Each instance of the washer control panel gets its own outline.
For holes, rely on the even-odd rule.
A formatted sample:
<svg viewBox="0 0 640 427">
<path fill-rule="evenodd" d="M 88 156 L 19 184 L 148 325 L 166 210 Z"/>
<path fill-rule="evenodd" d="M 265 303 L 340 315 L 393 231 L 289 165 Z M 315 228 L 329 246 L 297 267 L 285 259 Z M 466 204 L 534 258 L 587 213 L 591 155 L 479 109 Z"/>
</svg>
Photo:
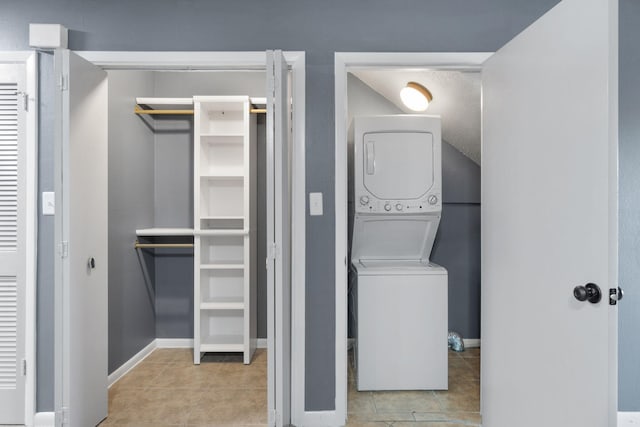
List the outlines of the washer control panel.
<svg viewBox="0 0 640 427">
<path fill-rule="evenodd" d="M 403 200 L 380 200 L 366 194 L 361 195 L 357 197 L 358 202 L 356 206 L 356 212 L 383 213 L 404 213 L 411 214 L 423 212 L 429 212 L 440 211 L 442 206 L 440 193 L 431 193 L 419 200 L 413 200 L 409 201 Z"/>
</svg>

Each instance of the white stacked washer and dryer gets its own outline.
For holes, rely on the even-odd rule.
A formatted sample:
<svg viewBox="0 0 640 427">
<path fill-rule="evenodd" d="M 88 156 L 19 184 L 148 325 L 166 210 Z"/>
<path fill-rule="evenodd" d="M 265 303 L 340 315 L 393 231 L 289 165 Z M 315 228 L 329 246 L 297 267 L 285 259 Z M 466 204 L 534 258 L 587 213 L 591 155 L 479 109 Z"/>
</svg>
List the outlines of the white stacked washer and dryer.
<svg viewBox="0 0 640 427">
<path fill-rule="evenodd" d="M 447 326 L 448 322 L 448 274 L 446 269 L 429 261 L 442 211 L 441 126 L 440 117 L 420 115 L 355 117 L 353 123 L 353 157 L 351 198 L 351 273 L 355 316 L 357 390 L 442 390 L 448 388 Z"/>
</svg>

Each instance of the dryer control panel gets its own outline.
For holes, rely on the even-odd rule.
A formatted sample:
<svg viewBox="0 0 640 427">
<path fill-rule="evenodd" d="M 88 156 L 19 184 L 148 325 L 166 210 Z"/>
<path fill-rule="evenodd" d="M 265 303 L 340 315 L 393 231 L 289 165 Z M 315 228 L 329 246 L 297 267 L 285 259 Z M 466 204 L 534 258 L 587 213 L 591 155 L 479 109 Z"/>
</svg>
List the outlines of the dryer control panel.
<svg viewBox="0 0 640 427">
<path fill-rule="evenodd" d="M 441 195 L 438 193 L 431 193 L 419 200 L 380 200 L 371 196 L 369 193 L 363 193 L 357 199 L 356 211 L 361 213 L 365 212 L 374 213 L 392 213 L 397 214 L 401 213 L 412 214 L 424 212 L 439 212 L 442 208 Z"/>
</svg>

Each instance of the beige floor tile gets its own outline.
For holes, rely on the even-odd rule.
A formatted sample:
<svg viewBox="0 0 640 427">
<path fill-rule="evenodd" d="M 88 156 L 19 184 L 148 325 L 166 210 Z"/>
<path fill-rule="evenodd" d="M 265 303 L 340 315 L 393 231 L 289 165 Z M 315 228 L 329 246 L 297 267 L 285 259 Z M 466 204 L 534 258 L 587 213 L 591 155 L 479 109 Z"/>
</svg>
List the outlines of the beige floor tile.
<svg viewBox="0 0 640 427">
<path fill-rule="evenodd" d="M 160 425 L 162 424 L 167 425 L 171 424 L 178 425 L 186 423 L 188 416 L 197 404 L 201 396 L 201 392 L 193 390 L 153 389 L 148 389 L 141 393 L 125 408 L 113 414 L 108 417 L 116 424 L 141 424 L 146 423 Z"/>
<path fill-rule="evenodd" d="M 371 414 L 376 412 L 374 403 L 371 392 L 359 392 L 354 389 L 349 389 L 347 399 L 347 411 L 349 414 L 354 413 L 367 413 Z"/>
<path fill-rule="evenodd" d="M 209 370 L 202 369 L 201 365 L 185 364 L 172 364 L 159 375 L 147 383 L 148 387 L 155 388 L 186 389 L 209 389 L 211 382 L 212 374 Z"/>
<path fill-rule="evenodd" d="M 239 363 L 202 363 L 198 366 L 207 377 L 207 383 L 210 388 L 257 388 L 259 389 L 267 387 L 267 364 L 263 363 L 253 363 L 246 365 Z"/>
<path fill-rule="evenodd" d="M 474 378 L 479 380 L 480 378 L 480 358 L 463 358 L 464 362 L 470 366 L 474 374 Z"/>
<path fill-rule="evenodd" d="M 449 359 L 448 374 L 449 372 L 449 382 L 456 381 L 477 380 L 479 375 L 465 359 L 460 358 L 458 359 Z"/>
<path fill-rule="evenodd" d="M 466 358 L 479 358 L 481 353 L 480 354 L 480 349 L 479 347 L 475 347 L 473 348 L 466 348 L 465 351 L 460 353 L 461 357 Z"/>
<path fill-rule="evenodd" d="M 458 381 L 450 382 L 448 391 L 438 391 L 434 392 L 444 412 L 479 412 L 480 408 L 479 389 L 479 381 Z"/>
<path fill-rule="evenodd" d="M 348 413 L 348 419 L 352 421 L 365 422 L 386 422 L 391 423 L 401 421 L 414 421 L 414 417 L 412 412 L 383 413 L 373 412 L 363 412 L 361 413 Z"/>
<path fill-rule="evenodd" d="M 440 407 L 436 398 L 432 391 L 386 391 L 384 392 L 377 392 L 373 393 L 373 399 L 377 412 L 384 412 L 388 413 L 395 412 L 411 412 L 415 411 L 426 412 L 440 411 Z"/>
<path fill-rule="evenodd" d="M 153 363 L 170 363 L 176 361 L 182 349 L 157 348 L 143 360 L 140 364 Z"/>
<path fill-rule="evenodd" d="M 115 384 L 120 388 L 145 388 L 154 380 L 161 375 L 164 371 L 168 369 L 168 364 L 155 363 L 145 364 L 141 363 L 130 371 Z"/>
<path fill-rule="evenodd" d="M 463 423 L 447 422 L 423 422 L 417 421 L 412 423 L 404 422 L 394 423 L 392 427 L 454 427 L 469 426 Z"/>
<path fill-rule="evenodd" d="M 354 420 L 348 419 L 346 423 L 346 427 L 388 427 L 392 425 L 392 424 L 386 422 L 364 421 Z"/>
<path fill-rule="evenodd" d="M 437 413 L 423 413 L 417 412 L 413 414 L 416 421 L 428 421 L 451 422 L 466 423 L 472 425 L 478 425 L 481 421 L 481 417 L 479 413 L 467 412 L 459 412 Z"/>
<path fill-rule="evenodd" d="M 460 352 L 456 352 L 450 349 L 448 351 L 448 355 L 449 359 L 453 358 L 455 358 L 453 359 L 462 357 Z"/>
<path fill-rule="evenodd" d="M 267 349 L 256 349 L 253 358 L 251 362 L 252 364 L 257 363 L 261 363 L 266 364 L 267 362 Z"/>
<path fill-rule="evenodd" d="M 220 425 L 257 424 L 263 424 L 267 422 L 267 389 L 211 389 L 204 394 L 188 417 L 187 424 L 207 424 L 212 423 Z"/>
</svg>

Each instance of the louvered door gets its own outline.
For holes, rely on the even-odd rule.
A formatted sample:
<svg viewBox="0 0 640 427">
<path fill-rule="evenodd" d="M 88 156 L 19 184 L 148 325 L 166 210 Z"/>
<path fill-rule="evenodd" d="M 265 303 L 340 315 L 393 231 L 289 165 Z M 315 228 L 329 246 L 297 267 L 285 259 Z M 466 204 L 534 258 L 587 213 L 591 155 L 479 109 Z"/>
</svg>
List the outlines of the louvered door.
<svg viewBox="0 0 640 427">
<path fill-rule="evenodd" d="M 7 64 L 0 64 L 0 424 L 22 424 L 24 420 L 25 377 L 22 371 L 25 344 L 25 284 L 23 274 L 25 261 L 24 257 L 25 193 L 25 172 L 23 167 L 25 148 L 25 114 L 23 101 L 25 65 Z"/>
</svg>

